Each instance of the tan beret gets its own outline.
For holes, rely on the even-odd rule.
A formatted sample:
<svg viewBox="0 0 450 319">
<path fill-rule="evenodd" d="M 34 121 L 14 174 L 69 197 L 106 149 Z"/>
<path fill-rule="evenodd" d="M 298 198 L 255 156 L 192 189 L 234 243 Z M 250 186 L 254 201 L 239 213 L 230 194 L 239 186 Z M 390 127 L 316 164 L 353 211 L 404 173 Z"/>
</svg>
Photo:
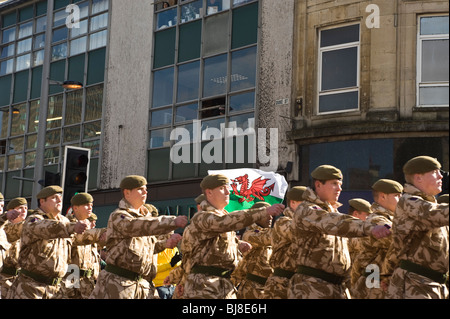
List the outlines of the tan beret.
<svg viewBox="0 0 450 319">
<path fill-rule="evenodd" d="M 86 193 L 78 193 L 71 198 L 71 205 L 73 206 L 77 206 L 84 205 L 89 203 L 93 203 L 94 199 L 93 198 L 90 194 Z"/>
<path fill-rule="evenodd" d="M 371 206 L 371 204 L 367 201 L 363 199 L 359 198 L 355 198 L 357 199 L 353 199 L 349 200 L 349 205 L 355 209 L 362 212 L 372 213 Z"/>
<path fill-rule="evenodd" d="M 21 197 L 17 198 L 16 198 L 10 201 L 7 206 L 7 210 L 14 209 L 17 207 L 24 205 L 27 205 L 27 200 L 24 198 L 19 198 Z"/>
<path fill-rule="evenodd" d="M 37 199 L 43 199 L 47 198 L 56 194 L 63 193 L 63 189 L 59 186 L 55 186 L 49 186 L 42 189 L 36 196 Z"/>
<path fill-rule="evenodd" d="M 317 167 L 311 174 L 311 176 L 316 180 L 322 180 L 322 181 L 338 179 L 341 180 L 343 179 L 342 171 L 337 168 L 333 166 L 329 165 L 324 165 Z"/>
<path fill-rule="evenodd" d="M 440 196 L 437 199 L 437 203 L 441 204 L 444 203 L 449 203 L 449 194 L 444 194 Z"/>
<path fill-rule="evenodd" d="M 266 202 L 258 202 L 254 204 L 251 208 L 252 209 L 254 209 L 266 207 L 270 207 L 272 205 Z"/>
<path fill-rule="evenodd" d="M 441 167 L 441 165 L 437 159 L 427 156 L 419 156 L 410 160 L 404 165 L 403 169 L 404 175 L 422 174 L 442 168 Z"/>
<path fill-rule="evenodd" d="M 216 174 L 218 175 L 209 175 L 204 178 L 201 183 L 200 186 L 202 190 L 209 189 L 214 189 L 221 186 L 229 184 L 229 180 L 226 176 L 221 174 Z"/>
<path fill-rule="evenodd" d="M 287 199 L 292 200 L 299 201 L 303 201 L 303 194 L 306 189 L 306 187 L 302 186 L 297 186 L 293 187 L 288 191 L 286 195 Z"/>
<path fill-rule="evenodd" d="M 123 179 L 120 184 L 120 188 L 123 190 L 126 189 L 130 190 L 141 187 L 147 185 L 147 181 L 145 177 L 136 175 L 131 175 L 129 176 L 128 176 Z"/>
<path fill-rule="evenodd" d="M 195 198 L 195 202 L 199 205 L 205 200 L 206 200 L 206 198 L 204 194 L 203 194 L 199 195 L 199 196 Z"/>
<path fill-rule="evenodd" d="M 97 215 L 93 213 L 92 212 L 88 218 L 89 221 L 97 221 L 98 219 Z"/>
<path fill-rule="evenodd" d="M 398 193 L 402 193 L 403 191 L 403 186 L 399 183 L 396 181 L 388 179 L 380 179 L 371 186 L 373 190 L 387 194 Z"/>
</svg>

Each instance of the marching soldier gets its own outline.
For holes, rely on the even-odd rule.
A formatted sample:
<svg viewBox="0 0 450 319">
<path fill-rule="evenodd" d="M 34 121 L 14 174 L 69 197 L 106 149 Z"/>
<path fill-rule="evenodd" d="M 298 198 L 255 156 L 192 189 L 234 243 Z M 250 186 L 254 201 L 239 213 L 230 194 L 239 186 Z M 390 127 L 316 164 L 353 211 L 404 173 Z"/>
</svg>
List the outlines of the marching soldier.
<svg viewBox="0 0 450 319">
<path fill-rule="evenodd" d="M 315 189 L 307 188 L 303 196 L 304 201 L 297 209 L 293 218 L 293 223 L 297 253 L 297 271 L 291 280 L 288 295 L 289 299 L 341 299 L 350 298 L 348 290 L 345 286 L 345 282 L 350 266 L 350 260 L 347 245 L 347 237 L 360 237 L 372 234 L 377 237 L 385 237 L 391 233 L 385 226 L 376 226 L 348 215 L 339 213 L 336 208 L 342 205 L 338 201 L 341 190 L 343 176 L 340 170 L 330 165 L 323 165 L 315 169 L 311 174 Z"/>
<path fill-rule="evenodd" d="M 124 178 L 121 182 L 120 186 L 123 196 L 118 208 L 110 215 L 107 228 L 107 256 L 105 269 L 101 271 L 95 289 L 89 298 L 94 299 L 141 299 L 154 298 L 156 291 L 152 281 L 156 273 L 155 254 L 167 247 L 155 247 L 157 242 L 155 235 L 166 234 L 180 227 L 185 227 L 187 223 L 187 216 L 162 216 L 157 218 L 152 216 L 144 205 L 147 198 L 147 181 L 144 177 L 132 175 Z"/>
<path fill-rule="evenodd" d="M 0 191 L 0 217 L 3 213 L 4 207 L 4 196 Z"/>
<path fill-rule="evenodd" d="M 252 249 L 247 253 L 243 257 L 239 262 L 235 272 L 242 272 L 243 276 L 237 286 L 239 285 L 237 296 L 238 299 L 264 299 L 264 286 L 268 277 L 272 274 L 273 270 L 270 266 L 269 262 L 272 252 L 271 242 L 272 232 L 271 224 L 273 219 L 271 215 L 269 215 L 264 219 L 260 220 L 248 227 L 243 234 L 242 239 L 252 245 Z M 270 207 L 271 205 L 265 202 L 257 202 L 250 208 L 253 209 L 264 207 Z"/>
<path fill-rule="evenodd" d="M 264 299 L 287 299 L 287 293 L 290 280 L 295 273 L 296 269 L 295 258 L 295 247 L 291 248 L 294 242 L 291 224 L 294 213 L 303 200 L 303 194 L 306 189 L 304 186 L 295 186 L 288 191 L 286 195 L 288 202 L 288 206 L 284 211 L 283 216 L 276 221 L 272 233 L 271 244 L 272 242 L 272 254 L 270 260 L 270 264 L 274 271 L 269 277 L 264 288 Z M 294 255 L 289 254 L 291 251 Z"/>
<path fill-rule="evenodd" d="M 20 238 L 24 222 L 27 215 L 28 207 L 27 200 L 24 198 L 15 198 L 8 203 L 7 207 L 7 211 L 15 211 L 19 213 L 19 216 L 15 219 L 6 224 L 4 229 L 7 236 L 7 239 L 10 244 L 10 247 L 7 252 L 3 267 L 0 274 L 1 298 L 6 298 L 8 292 L 19 271 L 18 261 L 20 249 Z"/>
<path fill-rule="evenodd" d="M 389 274 L 383 273 L 382 269 L 386 256 L 388 250 L 392 241 L 392 236 L 379 239 L 369 236 L 358 238 L 360 248 L 356 260 L 352 260 L 352 298 L 359 299 L 384 299 L 385 292 L 383 286 L 387 280 Z M 399 183 L 393 180 L 385 179 L 380 179 L 372 185 L 374 202 L 371 206 L 372 213 L 367 217 L 367 222 L 379 225 L 387 225 L 391 228 L 394 215 L 395 209 L 403 191 L 403 186 Z M 381 277 L 377 283 L 372 283 L 369 288 L 366 283 L 367 277 L 373 272 L 366 269 L 370 265 L 376 266 Z"/>
<path fill-rule="evenodd" d="M 234 270 L 238 261 L 238 247 L 244 253 L 250 249 L 249 244 L 244 242 L 237 243 L 235 231 L 242 229 L 269 215 L 274 216 L 281 214 L 284 206 L 279 204 L 265 208 L 253 209 L 228 213 L 224 208 L 229 204 L 229 182 L 227 176 L 220 175 L 210 175 L 204 178 L 200 185 L 206 198 L 201 205 L 202 211 L 196 213 L 191 220 L 191 224 L 186 228 L 183 237 L 181 248 L 183 255 L 183 266 L 187 275 L 184 287 L 184 299 L 236 299 L 236 290 L 230 279 L 231 274 Z"/>
<path fill-rule="evenodd" d="M 38 205 L 39 209 L 32 215 L 27 218 L 23 226 L 21 237 L 21 246 L 19 256 L 19 266 L 21 270 L 19 275 L 13 284 L 7 295 L 7 299 L 50 299 L 61 298 L 60 289 L 60 284 L 63 277 L 66 273 L 71 244 L 72 244 L 72 235 L 76 233 L 81 234 L 86 230 L 87 226 L 85 222 L 72 223 L 65 217 L 61 215 L 62 203 L 62 195 L 63 189 L 58 186 L 50 186 L 41 190 L 37 195 Z"/>
<path fill-rule="evenodd" d="M 94 198 L 88 193 L 79 193 L 71 198 L 72 211 L 67 217 L 73 222 L 85 220 L 89 222 L 89 232 L 87 231 L 82 235 L 75 236 L 70 257 L 70 264 L 78 266 L 79 272 L 79 282 L 75 283 L 71 283 L 71 287 L 64 286 L 64 296 L 73 299 L 87 299 L 95 288 L 95 283 L 98 277 L 100 270 L 100 255 L 98 249 L 98 243 L 106 242 L 106 229 L 97 229 L 92 227 L 91 218 L 93 215 L 92 211 Z M 70 277 L 71 272 L 67 273 Z"/>
<path fill-rule="evenodd" d="M 449 297 L 446 281 L 448 280 L 449 264 L 449 204 L 437 204 L 435 197 L 442 191 L 442 175 L 440 171 L 441 165 L 437 160 L 428 156 L 419 156 L 410 160 L 404 165 L 403 170 L 406 182 L 403 195 L 400 199 L 396 209 L 392 227 L 393 235 L 393 242 L 389 254 L 388 266 L 394 269 L 386 297 L 390 299 L 445 299 Z"/>
</svg>

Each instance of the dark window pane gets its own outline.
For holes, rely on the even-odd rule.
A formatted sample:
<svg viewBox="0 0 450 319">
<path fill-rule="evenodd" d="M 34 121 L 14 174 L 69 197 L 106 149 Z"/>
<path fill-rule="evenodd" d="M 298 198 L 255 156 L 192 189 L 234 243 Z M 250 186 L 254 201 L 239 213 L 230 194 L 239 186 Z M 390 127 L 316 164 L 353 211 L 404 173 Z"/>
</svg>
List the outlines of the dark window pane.
<svg viewBox="0 0 450 319">
<path fill-rule="evenodd" d="M 21 22 L 32 18 L 33 16 L 33 5 L 26 7 L 19 10 L 19 21 Z"/>
<path fill-rule="evenodd" d="M 201 33 L 202 25 L 200 20 L 195 22 L 186 24 L 180 26 L 179 53 L 179 62 L 195 59 L 200 57 L 201 49 Z"/>
<path fill-rule="evenodd" d="M 355 24 L 357 25 L 353 25 L 337 28 L 326 30 L 321 31 L 321 47 L 325 47 L 335 45 L 354 42 L 358 42 L 360 38 L 359 34 L 360 32 L 359 24 Z"/>
<path fill-rule="evenodd" d="M 333 94 L 320 96 L 319 101 L 320 104 L 319 109 L 319 113 L 348 110 L 358 109 L 359 101 L 359 94 L 356 90 L 356 92 L 352 92 L 337 94 Z"/>
<path fill-rule="evenodd" d="M 1 90 L 2 94 L 0 94 L 0 106 L 2 106 L 9 105 L 10 101 L 11 81 L 12 76 L 10 75 L 6 75 L 8 76 L 0 77 L 0 92 Z"/>
<path fill-rule="evenodd" d="M 222 55 L 211 58 L 205 60 L 204 73 L 203 96 L 206 97 L 223 94 L 226 93 L 227 85 L 227 54 Z"/>
<path fill-rule="evenodd" d="M 32 74 L 31 93 L 31 99 L 39 98 L 41 94 L 42 73 L 42 66 L 41 66 L 33 69 L 32 70 Z"/>
<path fill-rule="evenodd" d="M 57 29 L 53 31 L 52 43 L 58 42 L 64 40 L 66 40 L 68 36 L 68 28 L 64 27 L 64 28 Z"/>
<path fill-rule="evenodd" d="M 149 182 L 161 181 L 165 181 L 169 179 L 169 166 L 171 162 L 170 159 L 170 148 L 165 148 L 165 149 L 149 151 L 148 160 L 148 174 L 147 178 Z"/>
<path fill-rule="evenodd" d="M 173 100 L 173 83 L 174 79 L 173 68 L 169 68 L 155 72 L 154 71 L 153 88 L 153 108 L 172 104 Z"/>
<path fill-rule="evenodd" d="M 48 106 L 47 123 L 47 127 L 48 129 L 53 128 L 57 128 L 61 127 L 62 118 L 63 100 L 63 94 L 59 95 L 53 96 L 49 98 Z"/>
<path fill-rule="evenodd" d="M 233 11 L 233 19 L 232 42 L 232 49 L 247 45 L 257 43 L 258 27 L 258 3 L 256 3 L 241 7 L 238 8 Z"/>
<path fill-rule="evenodd" d="M 36 16 L 39 16 L 45 14 L 47 11 L 47 1 L 41 1 L 36 4 Z"/>
<path fill-rule="evenodd" d="M 199 95 L 199 85 L 200 65 L 199 61 L 191 63 L 182 65 L 179 66 L 178 77 L 178 84 L 177 101 L 180 102 L 186 101 L 193 100 L 197 99 Z"/>
<path fill-rule="evenodd" d="M 170 29 L 155 33 L 154 68 L 158 68 L 169 65 L 174 64 L 175 58 L 175 45 L 176 31 L 175 27 Z"/>
<path fill-rule="evenodd" d="M 102 118 L 103 93 L 103 84 L 97 85 L 86 89 L 86 98 L 85 117 L 85 121 L 90 121 L 97 120 Z"/>
<path fill-rule="evenodd" d="M 28 87 L 29 75 L 29 70 L 17 73 L 16 73 L 15 77 L 14 92 L 13 103 L 21 102 L 27 100 Z"/>
<path fill-rule="evenodd" d="M 16 12 L 14 9 L 14 11 L 6 15 L 3 15 L 2 18 L 2 26 L 3 28 L 7 27 L 16 23 Z"/>
<path fill-rule="evenodd" d="M 151 131 L 150 136 L 150 148 L 170 147 L 170 137 L 171 129 L 167 128 L 165 129 Z"/>
<path fill-rule="evenodd" d="M 358 48 L 354 47 L 351 48 L 324 52 L 322 56 L 322 86 L 321 90 L 323 91 L 342 88 L 353 87 L 357 86 Z"/>
<path fill-rule="evenodd" d="M 105 64 L 105 59 L 106 49 L 102 48 L 94 51 L 89 52 L 88 69 L 88 75 L 87 82 L 88 85 L 96 83 L 103 82 L 104 80 Z"/>
<path fill-rule="evenodd" d="M 49 78 L 56 81 L 63 81 L 65 76 L 65 62 L 66 61 L 62 60 L 57 62 L 51 63 L 50 70 L 50 76 Z M 63 92 L 63 88 L 61 86 L 57 85 L 50 85 L 49 89 L 49 93 L 52 94 Z"/>
<path fill-rule="evenodd" d="M 69 58 L 69 66 L 68 79 L 79 82 L 84 83 L 85 55 L 86 54 L 83 54 Z"/>
<path fill-rule="evenodd" d="M 250 48 L 233 52 L 232 55 L 231 91 L 235 91 L 254 87 L 256 80 L 256 47 L 252 47 Z"/>
</svg>

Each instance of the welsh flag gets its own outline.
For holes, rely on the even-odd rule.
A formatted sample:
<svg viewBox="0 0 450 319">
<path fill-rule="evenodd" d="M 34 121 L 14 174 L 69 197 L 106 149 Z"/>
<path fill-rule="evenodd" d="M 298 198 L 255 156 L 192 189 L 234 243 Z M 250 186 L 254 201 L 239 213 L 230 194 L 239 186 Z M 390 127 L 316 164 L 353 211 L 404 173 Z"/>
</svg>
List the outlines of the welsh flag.
<svg viewBox="0 0 450 319">
<path fill-rule="evenodd" d="M 257 202 L 263 201 L 272 205 L 275 204 L 282 203 L 288 188 L 288 184 L 284 176 L 273 172 L 268 172 L 256 169 L 233 169 L 229 170 L 212 170 L 208 171 L 209 175 L 221 174 L 227 176 L 230 181 L 230 200 L 229 204 L 225 209 L 229 212 L 246 209 L 248 209 Z"/>
</svg>

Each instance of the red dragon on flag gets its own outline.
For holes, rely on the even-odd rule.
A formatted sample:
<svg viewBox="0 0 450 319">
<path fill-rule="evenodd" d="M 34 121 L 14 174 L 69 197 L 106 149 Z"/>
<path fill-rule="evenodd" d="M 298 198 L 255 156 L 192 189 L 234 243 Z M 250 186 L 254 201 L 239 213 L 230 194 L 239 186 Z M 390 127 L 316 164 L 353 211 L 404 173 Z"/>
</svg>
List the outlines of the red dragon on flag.
<svg viewBox="0 0 450 319">
<path fill-rule="evenodd" d="M 265 196 L 270 195 L 274 188 L 275 183 L 269 186 L 265 186 L 270 179 L 262 179 L 261 176 L 253 181 L 250 187 L 249 186 L 250 182 L 247 174 L 236 178 L 232 181 L 231 186 L 235 195 L 240 196 L 239 203 L 243 203 L 244 201 L 251 202 L 257 199 L 263 201 Z M 241 185 L 238 191 L 238 184 Z"/>
</svg>

